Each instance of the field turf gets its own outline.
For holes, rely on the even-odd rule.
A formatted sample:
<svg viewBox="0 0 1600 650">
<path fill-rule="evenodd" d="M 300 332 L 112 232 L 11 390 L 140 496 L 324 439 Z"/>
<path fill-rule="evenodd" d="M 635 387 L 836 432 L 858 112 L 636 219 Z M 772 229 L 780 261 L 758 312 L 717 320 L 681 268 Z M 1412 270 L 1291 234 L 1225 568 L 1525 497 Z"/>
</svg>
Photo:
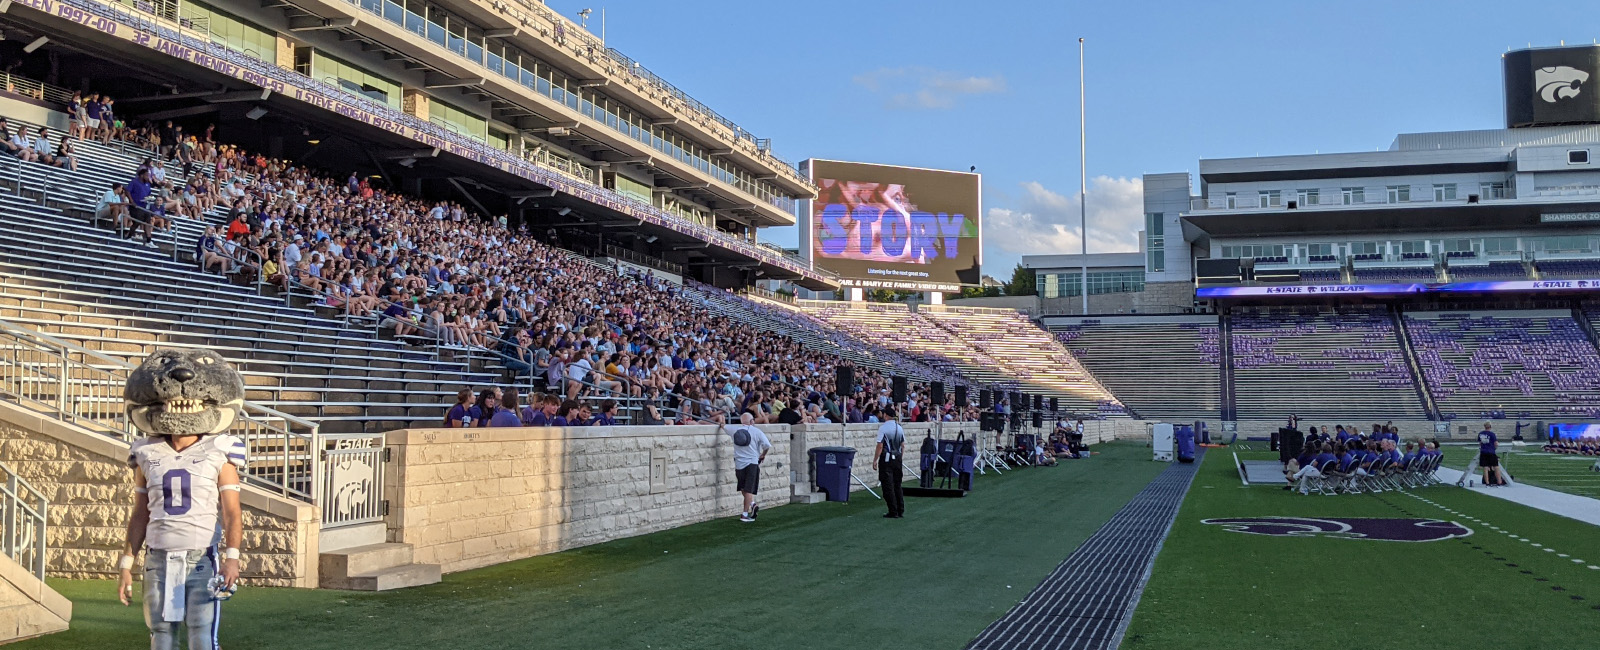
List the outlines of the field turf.
<svg viewBox="0 0 1600 650">
<path fill-rule="evenodd" d="M 1207 456 L 1159 556 L 1122 648 L 1247 649 L 1331 645 L 1341 648 L 1589 648 L 1600 635 L 1600 528 L 1450 486 L 1362 495 L 1302 496 L 1275 488 L 1241 486 L 1230 453 L 1212 453 Z M 1454 520 L 1475 531 L 1465 538 L 1417 543 L 1321 537 L 1293 538 L 1238 533 L 1200 522 L 1204 519 L 1253 516 L 1406 517 Z"/>
<path fill-rule="evenodd" d="M 849 503 L 782 507 L 762 512 L 758 523 L 744 524 L 730 518 L 446 576 L 441 584 L 380 594 L 247 587 L 224 606 L 222 643 L 225 648 L 363 649 L 512 648 L 960 648 L 1018 601 L 1163 468 L 1140 443 L 1098 445 L 1096 458 L 975 478 L 975 491 L 963 499 L 910 499 L 904 520 L 884 520 L 882 503 L 861 492 Z M 113 582 L 52 580 L 51 585 L 75 603 L 71 630 L 12 646 L 22 650 L 142 647 L 148 643 L 139 609 L 115 604 Z"/>
</svg>

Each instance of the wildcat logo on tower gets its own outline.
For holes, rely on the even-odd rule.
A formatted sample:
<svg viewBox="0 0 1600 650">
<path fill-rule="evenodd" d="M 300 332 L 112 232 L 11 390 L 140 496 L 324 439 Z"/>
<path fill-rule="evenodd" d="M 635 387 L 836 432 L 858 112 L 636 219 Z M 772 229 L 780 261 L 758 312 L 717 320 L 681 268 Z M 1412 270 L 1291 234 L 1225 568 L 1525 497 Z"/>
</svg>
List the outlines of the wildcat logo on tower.
<svg viewBox="0 0 1600 650">
<path fill-rule="evenodd" d="M 1586 72 L 1566 66 L 1543 68 L 1533 71 L 1538 94 L 1544 102 L 1555 103 L 1562 99 L 1577 97 L 1581 91 L 1583 83 L 1587 81 L 1590 75 Z"/>
<path fill-rule="evenodd" d="M 1586 124 L 1600 124 L 1600 92 L 1585 87 L 1600 71 L 1600 46 L 1587 45 L 1572 47 L 1536 48 L 1508 52 L 1502 55 L 1506 125 L 1510 128 L 1537 126 Z"/>
</svg>

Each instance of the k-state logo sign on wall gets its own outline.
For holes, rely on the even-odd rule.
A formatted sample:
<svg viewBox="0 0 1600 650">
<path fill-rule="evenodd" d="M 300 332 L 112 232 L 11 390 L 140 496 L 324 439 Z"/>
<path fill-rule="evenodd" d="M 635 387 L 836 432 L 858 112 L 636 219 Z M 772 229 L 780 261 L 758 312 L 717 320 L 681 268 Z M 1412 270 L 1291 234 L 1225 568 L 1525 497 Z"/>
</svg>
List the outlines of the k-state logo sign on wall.
<svg viewBox="0 0 1600 650">
<path fill-rule="evenodd" d="M 1506 121 L 1507 127 L 1586 123 L 1600 123 L 1600 92 L 1585 87 L 1600 71 L 1600 46 L 1587 46 L 1529 49 L 1510 52 L 1503 55 L 1503 65 Z"/>
<path fill-rule="evenodd" d="M 1565 66 L 1560 66 L 1549 68 L 1540 68 L 1534 72 L 1535 81 L 1538 96 L 1544 101 L 1550 103 L 1555 103 L 1563 99 L 1577 97 L 1581 92 L 1582 84 L 1588 80 L 1589 73 L 1573 68 Z"/>
</svg>

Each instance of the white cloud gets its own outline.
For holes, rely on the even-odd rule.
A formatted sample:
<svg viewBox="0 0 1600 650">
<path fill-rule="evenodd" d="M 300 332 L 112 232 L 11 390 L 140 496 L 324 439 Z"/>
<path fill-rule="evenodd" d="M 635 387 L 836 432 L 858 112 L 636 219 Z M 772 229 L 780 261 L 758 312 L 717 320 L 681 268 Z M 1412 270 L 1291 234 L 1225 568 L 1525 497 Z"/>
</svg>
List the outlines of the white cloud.
<svg viewBox="0 0 1600 650">
<path fill-rule="evenodd" d="M 1014 200 L 1003 200 L 1007 207 L 989 207 L 983 229 L 985 248 L 985 265 L 991 273 L 1008 272 L 1023 254 L 1075 254 L 1081 251 L 1079 196 L 1076 192 L 1066 195 L 1054 192 L 1036 181 L 1021 183 L 1022 195 Z M 1090 253 L 1138 251 L 1138 233 L 1143 227 L 1142 179 L 1098 176 L 1091 179 L 1087 205 L 1089 235 L 1088 248 Z"/>
<path fill-rule="evenodd" d="M 886 67 L 853 76 L 853 82 L 873 93 L 883 95 L 885 108 L 905 110 L 937 110 L 953 108 L 959 99 L 965 96 L 999 93 L 1006 91 L 1006 80 L 1000 75 L 981 77 L 919 67 L 890 68 Z"/>
</svg>

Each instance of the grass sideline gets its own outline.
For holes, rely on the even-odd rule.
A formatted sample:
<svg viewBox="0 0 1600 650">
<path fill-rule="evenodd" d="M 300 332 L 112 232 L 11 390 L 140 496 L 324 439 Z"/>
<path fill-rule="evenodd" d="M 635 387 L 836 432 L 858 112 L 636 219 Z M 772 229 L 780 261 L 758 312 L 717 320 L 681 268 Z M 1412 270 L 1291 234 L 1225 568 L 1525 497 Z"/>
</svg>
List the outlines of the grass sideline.
<svg viewBox="0 0 1600 650">
<path fill-rule="evenodd" d="M 1302 497 L 1279 489 L 1241 486 L 1229 454 L 1208 454 L 1158 559 L 1122 648 L 1169 648 L 1234 650 L 1332 643 L 1342 648 L 1584 648 L 1600 635 L 1600 568 L 1600 528 L 1448 485 L 1400 493 Z M 1245 516 L 1419 517 L 1458 521 L 1475 531 L 1467 538 L 1415 543 L 1327 538 L 1287 538 L 1244 534 L 1201 523 L 1202 519 Z"/>
<path fill-rule="evenodd" d="M 742 524 L 729 518 L 446 576 L 441 584 L 381 594 L 314 590 L 245 588 L 223 608 L 222 646 L 232 648 L 352 649 L 519 648 L 878 648 L 892 646 L 960 648 L 1015 604 L 1163 468 L 1140 443 L 1099 444 L 1094 459 L 975 478 L 975 490 L 963 499 L 910 499 L 905 520 L 884 520 L 881 502 L 860 491 L 850 503 L 784 507 L 763 511 L 757 524 Z M 140 647 L 148 642 L 139 609 L 116 605 L 113 582 L 50 580 L 51 585 L 75 603 L 71 630 L 15 645 L 20 650 Z"/>
</svg>

